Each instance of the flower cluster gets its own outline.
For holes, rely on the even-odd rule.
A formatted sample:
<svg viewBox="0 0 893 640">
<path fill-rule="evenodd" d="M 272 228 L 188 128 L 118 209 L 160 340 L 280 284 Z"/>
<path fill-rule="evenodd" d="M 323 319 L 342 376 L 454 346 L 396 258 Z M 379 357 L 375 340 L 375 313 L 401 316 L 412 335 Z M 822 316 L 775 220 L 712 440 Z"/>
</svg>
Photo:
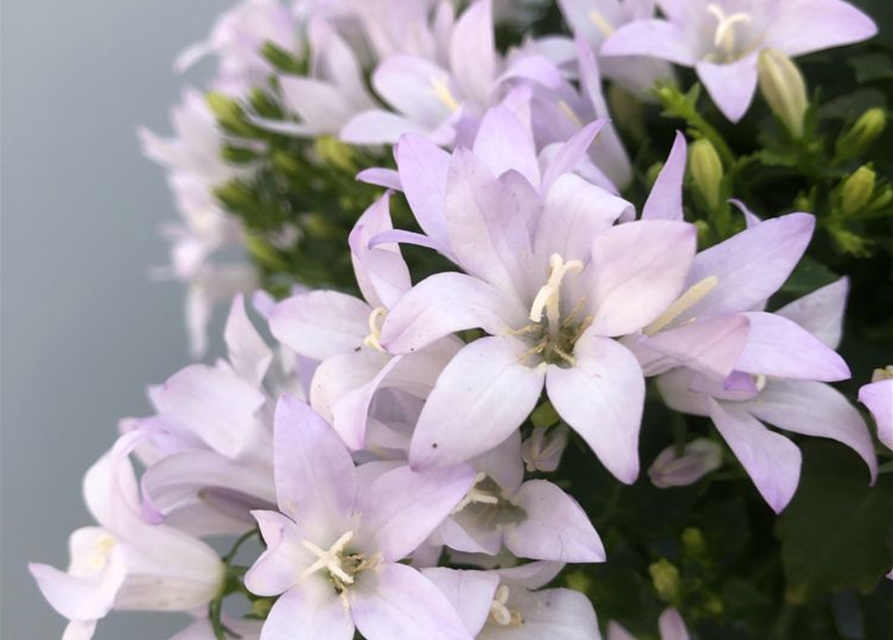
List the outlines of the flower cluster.
<svg viewBox="0 0 893 640">
<path fill-rule="evenodd" d="M 833 440 L 854 451 L 868 469 L 859 483 L 874 484 L 879 469 L 872 431 L 859 409 L 832 384 L 852 377 L 838 350 L 850 281 L 845 276 L 780 305 L 776 296 L 800 264 L 816 230 L 816 216 L 799 210 L 762 220 L 737 199 L 728 210 L 727 161 L 703 131 L 691 154 L 682 132 L 649 175 L 640 207 L 630 194 L 642 187 L 602 95 L 602 75 L 641 102 L 655 99 L 648 88 L 674 79 L 670 62 L 694 67 L 719 108 L 731 121 L 742 118 L 755 92 L 759 67 L 767 101 L 785 125 L 799 112 L 770 88 L 793 56 L 867 38 L 877 30 L 868 17 L 840 0 L 658 1 L 624 0 L 561 0 L 558 4 L 574 36 L 525 37 L 513 47 L 497 47 L 493 4 L 393 0 L 280 3 L 274 0 L 246 0 L 219 20 L 208 40 L 187 50 L 176 64 L 184 70 L 208 54 L 219 58 L 218 73 L 207 101 L 191 90 L 172 114 L 177 137 L 166 140 L 142 131 L 146 154 L 167 167 L 183 222 L 172 229 L 172 265 L 165 274 L 189 282 L 188 316 L 194 345 L 201 353 L 211 304 L 232 299 L 225 335 L 227 358 L 187 367 L 148 391 L 154 415 L 122 421 L 120 438 L 85 476 L 84 495 L 98 525 L 73 532 L 68 572 L 34 563 L 32 572 L 49 603 L 70 621 L 65 639 L 86 639 L 112 608 L 191 612 L 197 620 L 175 640 L 326 638 L 468 640 L 600 639 L 599 622 L 585 586 L 565 578 L 579 567 L 613 560 L 596 529 L 601 523 L 580 501 L 586 487 L 568 482 L 565 458 L 572 452 L 594 474 L 602 468 L 622 486 L 636 484 L 644 458 L 655 488 L 688 487 L 718 471 L 742 468 L 769 509 L 779 514 L 791 503 L 801 478 L 801 450 L 789 434 Z M 354 280 L 336 288 L 275 286 L 245 262 L 215 262 L 219 251 L 246 245 L 265 276 L 285 273 L 285 249 L 315 244 L 326 232 L 311 214 L 259 235 L 260 220 L 228 211 L 227 199 L 264 184 L 262 195 L 299 184 L 308 197 L 325 190 L 321 176 L 335 163 L 374 198 L 351 223 L 342 247 L 321 255 L 324 264 L 348 263 Z M 677 429 L 673 445 L 645 459 L 640 432 L 650 410 L 705 425 L 700 435 Z M 891 448 L 893 373 L 887 367 L 859 392 L 859 400 L 875 415 L 879 440 Z M 687 213 L 688 166 L 698 196 L 716 216 L 713 237 Z M 679 611 L 670 606 L 659 618 L 662 640 L 690 638 Z M 251 604 L 246 620 L 224 610 L 224 601 L 237 596 Z M 223 559 L 204 541 L 213 535 L 237 540 Z M 606 628 L 610 640 L 634 637 L 613 620 Z M 242 564 L 251 537 L 262 546 Z M 274 292 L 246 294 L 261 282 Z"/>
</svg>

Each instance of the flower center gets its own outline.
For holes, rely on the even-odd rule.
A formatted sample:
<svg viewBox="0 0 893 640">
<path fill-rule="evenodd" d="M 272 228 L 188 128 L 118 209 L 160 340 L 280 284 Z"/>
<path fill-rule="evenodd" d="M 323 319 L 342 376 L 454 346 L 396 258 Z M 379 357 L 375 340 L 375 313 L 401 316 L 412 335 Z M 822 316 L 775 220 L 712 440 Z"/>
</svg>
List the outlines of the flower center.
<svg viewBox="0 0 893 640">
<path fill-rule="evenodd" d="M 573 348 L 577 340 L 591 323 L 591 316 L 578 323 L 575 320 L 585 300 L 581 300 L 571 313 L 562 321 L 561 316 L 561 287 L 566 276 L 576 274 L 583 270 L 583 263 L 579 260 L 566 261 L 557 253 L 550 256 L 550 268 L 547 281 L 540 289 L 533 300 L 529 315 L 530 324 L 511 332 L 514 335 L 526 335 L 531 337 L 534 346 L 519 358 L 522 362 L 535 355 L 542 356 L 544 362 L 552 364 L 574 365 Z"/>
<path fill-rule="evenodd" d="M 453 93 L 448 83 L 444 78 L 439 77 L 435 77 L 431 79 L 432 90 L 433 94 L 452 112 L 458 111 L 460 105 Z"/>
<path fill-rule="evenodd" d="M 476 476 L 472 486 L 463 498 L 452 511 L 451 514 L 456 514 L 462 511 L 470 505 L 477 504 L 498 505 L 499 501 L 499 497 L 492 490 L 492 486 L 487 486 L 483 487 L 479 486 L 487 480 L 486 474 L 480 471 Z"/>
<path fill-rule="evenodd" d="M 722 52 L 721 61 L 729 62 L 738 58 L 742 52 L 738 51 L 738 44 L 735 31 L 737 25 L 751 24 L 753 18 L 746 12 L 736 12 L 726 16 L 724 9 L 715 3 L 709 3 L 707 7 L 708 12 L 717 19 L 717 24 L 714 34 L 713 45 Z"/>
<path fill-rule="evenodd" d="M 345 549 L 354 536 L 354 531 L 350 530 L 345 533 L 334 542 L 329 549 L 322 549 L 309 540 L 302 540 L 301 544 L 317 558 L 312 564 L 302 571 L 299 578 L 303 579 L 320 571 L 324 571 L 337 592 L 345 597 L 344 602 L 347 607 L 346 594 L 347 587 L 354 583 L 356 575 L 364 571 L 376 568 L 380 563 L 381 559 L 379 553 L 367 559 L 363 554 L 350 552 Z"/>
<path fill-rule="evenodd" d="M 363 339 L 363 345 L 381 352 L 386 352 L 381 343 L 381 324 L 388 311 L 383 307 L 376 307 L 370 314 L 368 320 L 369 334 Z"/>
<path fill-rule="evenodd" d="M 510 609 L 507 604 L 510 593 L 508 585 L 500 585 L 495 594 L 490 606 L 490 619 L 500 626 L 516 628 L 520 627 L 524 622 L 523 617 L 519 611 Z"/>
<path fill-rule="evenodd" d="M 715 276 L 708 276 L 691 286 L 656 319 L 642 330 L 646 336 L 652 336 L 667 326 L 712 291 L 719 282 L 719 278 Z"/>
</svg>

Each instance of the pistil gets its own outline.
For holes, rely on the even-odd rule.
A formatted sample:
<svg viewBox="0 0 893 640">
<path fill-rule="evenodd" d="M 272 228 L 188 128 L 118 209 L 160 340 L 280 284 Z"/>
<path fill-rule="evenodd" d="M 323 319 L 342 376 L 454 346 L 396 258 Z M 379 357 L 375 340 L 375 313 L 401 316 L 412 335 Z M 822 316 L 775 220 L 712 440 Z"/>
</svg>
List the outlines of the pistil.
<svg viewBox="0 0 893 640">
<path fill-rule="evenodd" d="M 363 344 L 368 347 L 381 352 L 386 352 L 381 343 L 381 322 L 387 314 L 387 310 L 383 307 L 376 307 L 370 314 L 368 320 L 369 334 L 363 339 Z"/>
<path fill-rule="evenodd" d="M 652 336 L 667 326 L 712 291 L 719 282 L 719 278 L 715 276 L 708 276 L 693 285 L 674 302 L 656 319 L 642 330 L 646 336 Z"/>
<path fill-rule="evenodd" d="M 713 42 L 715 46 L 723 51 L 727 61 L 735 58 L 737 44 L 735 34 L 735 26 L 741 24 L 748 24 L 752 22 L 751 16 L 744 12 L 736 12 L 730 15 L 726 15 L 724 9 L 715 3 L 707 4 L 707 10 L 717 19 L 717 26 L 714 35 Z"/>
</svg>

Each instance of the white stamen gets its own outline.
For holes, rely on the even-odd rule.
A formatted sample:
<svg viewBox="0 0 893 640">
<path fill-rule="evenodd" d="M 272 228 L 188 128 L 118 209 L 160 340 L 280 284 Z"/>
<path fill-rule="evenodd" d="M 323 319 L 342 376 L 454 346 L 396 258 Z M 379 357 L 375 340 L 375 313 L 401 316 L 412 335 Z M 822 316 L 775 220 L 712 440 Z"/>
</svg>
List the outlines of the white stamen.
<svg viewBox="0 0 893 640">
<path fill-rule="evenodd" d="M 541 322 L 544 310 L 548 321 L 550 332 L 553 336 L 557 334 L 560 328 L 560 292 L 563 279 L 568 273 L 578 273 L 583 270 L 583 263 L 578 260 L 571 260 L 566 263 L 559 254 L 555 253 L 550 258 L 550 272 L 547 282 L 538 292 L 532 304 L 529 319 L 533 322 Z"/>
<path fill-rule="evenodd" d="M 363 345 L 381 352 L 385 351 L 380 342 L 381 336 L 380 320 L 386 316 L 388 310 L 383 307 L 376 307 L 370 314 L 368 320 L 369 334 L 363 339 Z"/>
<path fill-rule="evenodd" d="M 613 26 L 602 14 L 595 10 L 589 10 L 588 16 L 591 22 L 606 36 L 611 36 L 615 30 Z"/>
<path fill-rule="evenodd" d="M 651 336 L 663 329 L 687 310 L 693 306 L 713 290 L 719 282 L 719 278 L 715 276 L 708 276 L 693 285 L 674 302 L 655 320 L 643 329 L 643 333 L 647 336 Z"/>
<path fill-rule="evenodd" d="M 491 494 L 477 488 L 478 484 L 484 481 L 488 477 L 483 472 L 479 472 L 476 476 L 472 486 L 463 498 L 452 511 L 451 514 L 456 514 L 460 512 L 468 506 L 472 504 L 484 504 L 495 505 L 499 503 L 499 498 Z"/>
<path fill-rule="evenodd" d="M 496 591 L 494 598 L 490 606 L 490 613 L 495 622 L 503 626 L 511 625 L 512 617 L 511 611 L 505 606 L 509 596 L 509 588 L 505 585 L 500 585 Z"/>
<path fill-rule="evenodd" d="M 707 5 L 707 9 L 716 19 L 718 24 L 714 36 L 714 45 L 730 55 L 734 53 L 736 46 L 735 33 L 734 29 L 737 24 L 748 24 L 752 22 L 751 16 L 744 12 L 737 12 L 730 15 L 726 16 L 723 8 L 713 3 Z"/>
<path fill-rule="evenodd" d="M 459 109 L 459 103 L 455 97 L 448 83 L 444 78 L 439 77 L 435 77 L 431 79 L 432 90 L 434 95 L 452 112 L 454 112 Z"/>
<path fill-rule="evenodd" d="M 766 384 L 767 379 L 765 375 L 761 374 L 757 374 L 753 376 L 754 384 L 757 390 L 758 391 L 762 391 Z"/>
<path fill-rule="evenodd" d="M 342 564 L 342 555 L 344 548 L 353 538 L 354 533 L 352 530 L 343 534 L 328 550 L 324 550 L 308 540 L 302 540 L 301 544 L 318 558 L 317 560 L 300 574 L 300 578 L 304 579 L 320 570 L 325 570 L 346 585 L 352 584 L 354 580 L 353 576 L 344 571 Z"/>
</svg>

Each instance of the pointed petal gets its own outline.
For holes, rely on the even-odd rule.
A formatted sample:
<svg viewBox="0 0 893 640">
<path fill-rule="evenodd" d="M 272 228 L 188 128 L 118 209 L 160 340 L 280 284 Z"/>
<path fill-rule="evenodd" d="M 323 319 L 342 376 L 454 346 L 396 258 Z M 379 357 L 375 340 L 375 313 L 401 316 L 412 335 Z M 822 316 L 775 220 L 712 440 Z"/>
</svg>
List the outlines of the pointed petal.
<svg viewBox="0 0 893 640">
<path fill-rule="evenodd" d="M 777 314 L 795 322 L 832 349 L 836 349 L 839 345 L 841 339 L 843 327 L 843 319 L 849 287 L 849 279 L 845 277 L 830 284 L 820 288 L 792 302 L 775 312 Z"/>
<path fill-rule="evenodd" d="M 408 268 L 397 244 L 378 244 L 371 248 L 370 241 L 378 234 L 393 229 L 389 208 L 389 194 L 386 194 L 368 208 L 359 219 L 349 235 L 349 244 L 351 251 L 351 258 L 358 285 L 364 297 L 371 306 L 390 308 L 412 285 Z"/>
<path fill-rule="evenodd" d="M 490 612 L 490 606 L 500 582 L 499 573 L 487 571 L 458 570 L 438 567 L 422 569 L 422 574 L 434 584 L 447 598 L 458 613 L 470 634 L 476 637 L 484 626 Z"/>
<path fill-rule="evenodd" d="M 658 220 L 632 222 L 612 227 L 597 236 L 592 245 L 592 262 L 590 266 L 594 275 L 593 305 L 595 309 L 595 316 L 591 329 L 599 335 L 614 336 L 636 332 L 657 318 L 680 294 L 695 253 L 696 233 L 692 224 Z"/>
<path fill-rule="evenodd" d="M 893 380 L 887 379 L 868 384 L 861 387 L 859 391 L 859 401 L 867 407 L 874 417 L 877 427 L 877 434 L 880 441 L 888 448 L 893 450 Z"/>
<path fill-rule="evenodd" d="M 546 168 L 540 189 L 542 193 L 547 193 L 558 178 L 573 171 L 588 158 L 587 152 L 601 130 L 608 122 L 604 119 L 600 119 L 586 125 L 560 146 Z"/>
<path fill-rule="evenodd" d="M 607 628 L 607 640 L 637 640 L 634 636 L 626 630 L 623 626 L 616 622 L 610 621 Z"/>
<path fill-rule="evenodd" d="M 487 333 L 500 335 L 527 324 L 527 312 L 517 299 L 504 294 L 482 280 L 460 273 L 440 273 L 427 278 L 412 288 L 388 314 L 382 328 L 382 344 L 390 353 L 407 353 L 421 348 L 430 343 L 451 333 L 473 328 L 483 328 Z"/>
<path fill-rule="evenodd" d="M 265 597 L 277 596 L 287 591 L 299 583 L 300 570 L 311 565 L 317 559 L 300 543 L 303 539 L 298 527 L 292 520 L 275 511 L 254 511 L 253 514 L 264 542 L 265 549 L 245 575 L 245 585 L 254 594 Z"/>
<path fill-rule="evenodd" d="M 354 109 L 339 88 L 329 83 L 308 77 L 288 76 L 280 76 L 280 82 L 286 107 L 301 118 L 302 122 L 309 129 L 308 133 L 319 134 L 335 134 L 354 114 Z"/>
<path fill-rule="evenodd" d="M 442 86 L 451 92 L 452 81 L 448 73 L 436 64 L 425 59 L 402 55 L 389 57 L 378 66 L 373 75 L 372 82 L 378 94 L 398 112 L 404 115 L 411 121 L 432 129 L 448 118 L 451 113 L 451 106 L 442 101 L 435 90 L 435 86 Z"/>
<path fill-rule="evenodd" d="M 328 640 L 353 640 L 355 628 L 349 612 L 329 585 L 321 581 L 308 580 L 289 590 L 275 602 L 263 625 L 260 640 L 288 640 L 294 638 L 324 638 Z"/>
<path fill-rule="evenodd" d="M 757 86 L 757 63 L 755 55 L 750 55 L 740 60 L 729 64 L 717 64 L 709 62 L 699 62 L 696 66 L 697 73 L 714 102 L 723 114 L 732 122 L 737 122 L 743 117 L 751 103 Z"/>
<path fill-rule="evenodd" d="M 450 156 L 447 152 L 425 139 L 415 135 L 404 135 L 395 146 L 395 155 L 402 187 L 413 214 L 423 231 L 435 241 L 445 246 L 449 246 L 445 211 L 447 180 L 450 162 Z"/>
<path fill-rule="evenodd" d="M 465 95 L 479 104 L 484 104 L 488 102 L 496 74 L 497 62 L 494 38 L 494 29 L 491 0 L 478 0 L 464 11 L 455 24 L 450 43 L 450 66 L 460 87 Z"/>
<path fill-rule="evenodd" d="M 779 5 L 779 10 L 770 23 L 766 34 L 768 45 L 777 47 L 792 57 L 869 39 L 878 33 L 878 28 L 872 19 L 852 4 L 839 0 L 793 0 Z"/>
<path fill-rule="evenodd" d="M 683 620 L 678 611 L 672 608 L 668 608 L 661 613 L 659 620 L 659 628 L 661 636 L 661 640 L 690 640 L 690 636 Z"/>
<path fill-rule="evenodd" d="M 369 333 L 368 320 L 372 308 L 363 301 L 355 297 L 333 291 L 315 291 L 286 299 L 277 305 L 270 317 L 270 330 L 277 339 L 301 355 L 317 360 L 323 360 L 336 354 L 350 352 L 362 344 L 363 338 Z"/>
<path fill-rule="evenodd" d="M 698 59 L 685 33 L 675 24 L 663 20 L 651 19 L 633 22 L 622 26 L 603 44 L 599 52 L 602 56 L 644 56 L 661 58 L 685 66 L 694 66 Z"/>
<path fill-rule="evenodd" d="M 744 314 L 750 326 L 747 340 L 735 368 L 743 372 L 781 378 L 791 378 L 803 380 L 834 381 L 848 379 L 851 374 L 844 360 L 834 351 L 791 320 L 767 312 L 754 312 Z"/>
<path fill-rule="evenodd" d="M 700 319 L 671 329 L 661 331 L 645 341 L 643 346 L 666 356 L 665 367 L 686 366 L 712 377 L 724 378 L 730 375 L 735 367 L 748 339 L 749 331 L 749 323 L 747 317 L 739 315 Z M 658 363 L 651 362 L 652 368 Z"/>
<path fill-rule="evenodd" d="M 695 259 L 687 284 L 691 285 L 710 276 L 718 276 L 719 282 L 714 290 L 680 317 L 681 322 L 692 317 L 749 311 L 764 303 L 785 282 L 805 251 L 813 232 L 815 219 L 812 215 L 804 213 L 794 213 L 765 221 L 739 233 L 729 239 L 698 254 Z"/>
<path fill-rule="evenodd" d="M 406 117 L 387 111 L 373 109 L 356 114 L 345 123 L 338 134 L 339 139 L 347 144 L 367 145 L 395 144 L 401 137 L 408 134 L 419 135 L 428 135 L 429 131 L 425 126 Z"/>
<path fill-rule="evenodd" d="M 873 482 L 877 472 L 877 461 L 871 436 L 867 426 L 860 413 L 849 402 L 845 396 L 829 385 L 818 382 L 773 380 L 768 382 L 757 398 L 743 405 L 756 418 L 785 430 L 800 434 L 833 439 L 851 448 L 865 461 Z"/>
<path fill-rule="evenodd" d="M 469 465 L 458 465 L 450 467 L 414 472 L 406 465 L 388 472 L 377 478 L 367 490 L 363 491 L 360 509 L 362 514 L 361 526 L 363 534 L 370 537 L 386 562 L 396 562 L 408 556 L 439 526 L 469 490 L 475 477 L 475 471 Z"/>
<path fill-rule="evenodd" d="M 337 526 L 352 513 L 357 493 L 356 471 L 350 455 L 334 430 L 305 403 L 295 398 L 284 396 L 277 405 L 275 418 L 274 463 L 278 502 L 282 512 L 314 531 L 327 531 L 330 526 Z M 333 535 L 342 534 L 346 527 Z"/>
<path fill-rule="evenodd" d="M 416 637 L 428 640 L 471 640 L 471 636 L 447 598 L 431 582 L 415 569 L 401 564 L 387 564 L 377 572 L 361 574 L 362 578 L 351 592 L 351 610 L 358 629 L 367 640 L 391 640 L 395 638 Z"/>
<path fill-rule="evenodd" d="M 511 337 L 489 337 L 477 340 L 464 347 L 442 373 L 422 412 L 411 444 L 410 460 L 414 468 L 442 466 L 465 461 L 499 445 L 518 427 L 534 408 L 542 389 L 544 372 L 521 363 L 521 359 L 528 348 L 527 343 Z"/>
<path fill-rule="evenodd" d="M 229 360 L 236 372 L 247 381 L 259 385 L 263 379 L 273 358 L 273 354 L 247 316 L 243 294 L 238 294 L 233 301 L 224 334 L 228 350 Z"/>
<path fill-rule="evenodd" d="M 798 448 L 787 438 L 771 431 L 745 411 L 734 408 L 732 404 L 721 404 L 712 399 L 708 399 L 710 416 L 718 430 L 743 466 L 765 500 L 776 513 L 780 513 L 790 501 L 796 490 L 799 480 L 802 457 Z"/>
<path fill-rule="evenodd" d="M 482 120 L 474 143 L 473 152 L 497 178 L 511 169 L 517 171 L 527 179 L 531 185 L 538 186 L 540 182 L 540 171 L 533 139 L 530 133 L 507 107 L 498 106 L 488 110 Z"/>
<path fill-rule="evenodd" d="M 505 546 L 518 557 L 563 562 L 604 562 L 605 552 L 601 541 L 584 510 L 576 501 L 555 485 L 545 480 L 532 480 L 523 484 L 517 493 L 511 497 L 511 501 L 526 512 L 526 517 L 519 523 L 505 526 Z"/>
<path fill-rule="evenodd" d="M 548 395 L 557 412 L 584 439 L 607 469 L 622 482 L 629 484 L 635 481 L 639 471 L 638 443 L 645 393 L 644 377 L 636 359 L 630 351 L 615 341 L 597 336 L 588 331 L 578 340 L 574 352 L 576 365 L 565 369 L 549 365 L 546 381 Z"/>
<path fill-rule="evenodd" d="M 685 137 L 682 133 L 677 131 L 674 143 L 665 163 L 656 180 L 641 213 L 641 220 L 668 220 L 683 221 L 682 190 L 687 161 L 687 145 Z"/>
<path fill-rule="evenodd" d="M 403 190 L 399 174 L 396 170 L 390 169 L 373 167 L 359 172 L 356 176 L 357 181 L 397 191 Z"/>
<path fill-rule="evenodd" d="M 569 589 L 560 588 L 532 592 L 524 590 L 511 591 L 508 603 L 511 609 L 519 611 L 524 621 L 520 629 L 512 629 L 512 637 L 518 640 L 599 640 L 598 631 L 598 621 L 591 602 L 583 593 Z M 480 636 L 480 640 L 500 640 L 508 635 L 487 632 Z"/>
</svg>

